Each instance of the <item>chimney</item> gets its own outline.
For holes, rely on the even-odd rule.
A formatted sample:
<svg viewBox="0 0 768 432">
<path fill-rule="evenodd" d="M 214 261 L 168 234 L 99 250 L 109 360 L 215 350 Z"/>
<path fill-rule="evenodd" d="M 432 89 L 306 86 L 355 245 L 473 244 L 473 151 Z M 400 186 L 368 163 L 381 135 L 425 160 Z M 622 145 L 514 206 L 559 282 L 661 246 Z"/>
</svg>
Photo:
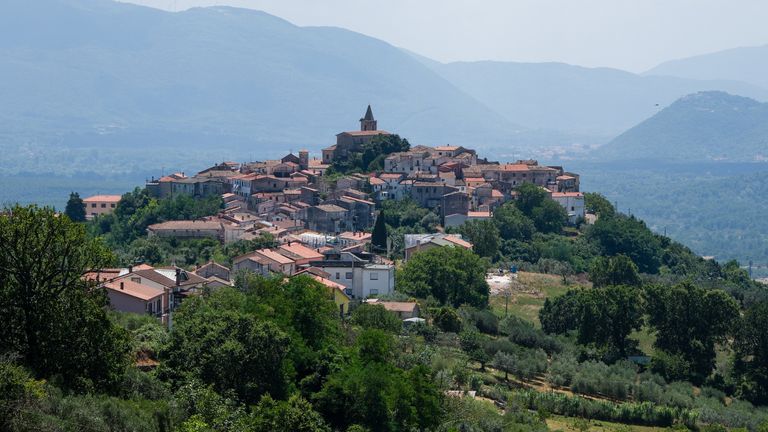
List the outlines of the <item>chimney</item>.
<svg viewBox="0 0 768 432">
<path fill-rule="evenodd" d="M 120 289 L 123 290 L 124 290 L 124 282 L 121 281 L 120 284 Z"/>
<path fill-rule="evenodd" d="M 175 273 L 175 282 L 176 286 L 179 286 L 181 281 L 181 270 L 180 268 L 176 268 Z"/>
<path fill-rule="evenodd" d="M 130 265 L 128 267 L 128 273 L 132 273 L 133 271 L 133 267 L 134 266 Z"/>
</svg>

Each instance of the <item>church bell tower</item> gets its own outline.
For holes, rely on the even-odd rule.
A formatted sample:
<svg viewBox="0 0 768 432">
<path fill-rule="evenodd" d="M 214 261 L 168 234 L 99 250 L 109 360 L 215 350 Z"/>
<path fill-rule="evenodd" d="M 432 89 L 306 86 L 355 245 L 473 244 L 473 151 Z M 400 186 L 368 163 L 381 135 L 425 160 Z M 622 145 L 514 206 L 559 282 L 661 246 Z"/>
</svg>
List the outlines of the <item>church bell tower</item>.
<svg viewBox="0 0 768 432">
<path fill-rule="evenodd" d="M 372 106 L 368 105 L 367 110 L 364 117 L 360 119 L 361 127 L 361 131 L 377 131 L 377 122 L 374 118 L 371 107 Z"/>
</svg>

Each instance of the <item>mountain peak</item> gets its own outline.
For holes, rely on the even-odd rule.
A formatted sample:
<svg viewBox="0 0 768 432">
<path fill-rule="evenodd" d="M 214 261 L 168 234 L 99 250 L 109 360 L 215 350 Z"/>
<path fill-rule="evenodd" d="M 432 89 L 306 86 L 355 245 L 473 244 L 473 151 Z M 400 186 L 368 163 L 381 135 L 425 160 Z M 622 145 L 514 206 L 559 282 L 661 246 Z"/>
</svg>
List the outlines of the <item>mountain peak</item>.
<svg viewBox="0 0 768 432">
<path fill-rule="evenodd" d="M 744 162 L 764 160 L 768 155 L 766 141 L 768 134 L 768 104 L 718 91 L 703 91 L 682 97 L 650 118 L 627 131 L 596 151 L 596 156 L 608 160 L 631 159 L 703 161 L 719 160 Z"/>
</svg>

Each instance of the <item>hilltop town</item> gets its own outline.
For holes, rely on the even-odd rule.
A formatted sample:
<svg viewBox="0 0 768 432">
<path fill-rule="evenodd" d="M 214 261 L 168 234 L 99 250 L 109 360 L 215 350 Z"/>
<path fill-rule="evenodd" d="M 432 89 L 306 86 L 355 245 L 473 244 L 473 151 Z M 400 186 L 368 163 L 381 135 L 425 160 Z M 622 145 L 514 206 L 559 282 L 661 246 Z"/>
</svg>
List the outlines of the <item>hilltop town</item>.
<svg viewBox="0 0 768 432">
<path fill-rule="evenodd" d="M 480 158 L 475 150 L 459 146 L 412 146 L 395 134 L 380 129 L 369 105 L 356 130 L 337 133 L 335 144 L 324 149 L 318 159 L 305 150 L 274 160 L 246 162 L 222 162 L 192 175 L 181 172 L 150 179 L 145 186 L 148 194 L 161 200 L 182 195 L 196 198 L 221 197 L 224 208 L 216 215 L 194 220 L 170 220 L 148 226 L 146 235 L 177 239 L 214 239 L 225 245 L 242 240 L 254 240 L 268 234 L 279 246 L 251 251 L 235 258 L 231 268 L 212 262 L 192 272 L 179 284 L 174 269 L 154 269 L 146 264 L 119 270 L 105 278 L 111 281 L 105 285 L 116 309 L 136 312 L 143 308 L 161 317 L 169 310 L 166 290 L 182 285 L 185 292 L 195 292 L 205 287 L 231 284 L 235 272 L 247 271 L 262 275 L 281 274 L 288 276 L 309 274 L 333 290 L 342 312 L 348 311 L 348 303 L 392 294 L 395 288 L 394 265 L 390 248 L 371 248 L 372 229 L 383 202 L 408 200 L 432 213 L 439 224 L 433 234 L 404 234 L 404 257 L 406 261 L 414 252 L 433 246 L 473 248 L 460 234 L 444 232 L 472 220 L 489 220 L 498 207 L 517 198 L 517 188 L 524 184 L 533 184 L 562 206 L 571 225 L 585 218 L 584 196 L 579 190 L 579 175 L 558 166 L 543 166 L 533 159 L 504 163 Z M 121 196 L 94 196 L 83 200 L 88 220 L 111 213 Z M 350 168 L 350 161 L 361 160 L 361 153 L 366 166 L 371 170 Z M 375 148 L 380 154 L 368 154 Z"/>
</svg>

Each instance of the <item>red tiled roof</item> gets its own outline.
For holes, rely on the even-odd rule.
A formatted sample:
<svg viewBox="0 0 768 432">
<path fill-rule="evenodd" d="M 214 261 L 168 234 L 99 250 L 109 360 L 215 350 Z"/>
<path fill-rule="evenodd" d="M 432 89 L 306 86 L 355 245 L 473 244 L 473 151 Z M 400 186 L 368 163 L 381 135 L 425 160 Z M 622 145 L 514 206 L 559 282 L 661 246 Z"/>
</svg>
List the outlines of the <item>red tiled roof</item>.
<svg viewBox="0 0 768 432">
<path fill-rule="evenodd" d="M 468 217 L 474 217 L 478 218 L 485 217 L 490 217 L 490 212 L 486 211 L 485 212 L 481 211 L 469 211 L 467 214 Z"/>
<path fill-rule="evenodd" d="M 473 246 L 472 244 L 464 240 L 454 236 L 450 235 L 446 235 L 443 239 L 450 242 L 468 249 L 472 248 Z"/>
<path fill-rule="evenodd" d="M 106 289 L 121 293 L 133 297 L 138 298 L 145 301 L 153 299 L 159 296 L 163 295 L 163 290 L 134 282 L 128 279 L 124 280 L 121 280 L 109 282 L 103 285 Z"/>
<path fill-rule="evenodd" d="M 82 199 L 84 203 L 97 202 L 106 202 L 117 203 L 121 199 L 121 195 L 95 195 L 90 197 Z"/>
<path fill-rule="evenodd" d="M 323 260 L 323 255 L 313 249 L 307 247 L 300 243 L 297 242 L 289 244 L 284 244 L 279 247 L 280 250 L 299 257 L 304 259 L 319 260 Z"/>
<path fill-rule="evenodd" d="M 574 197 L 584 197 L 583 193 L 579 192 L 553 192 L 552 195 L 553 198 Z"/>
<path fill-rule="evenodd" d="M 259 249 L 255 253 L 263 256 L 282 265 L 285 264 L 291 264 L 295 262 L 295 261 L 277 252 L 273 251 L 269 249 Z"/>
<path fill-rule="evenodd" d="M 388 132 L 383 130 L 377 130 L 373 131 L 348 131 L 342 132 L 336 135 L 344 135 L 344 134 L 352 136 L 365 136 L 388 135 L 392 135 Z"/>
</svg>

